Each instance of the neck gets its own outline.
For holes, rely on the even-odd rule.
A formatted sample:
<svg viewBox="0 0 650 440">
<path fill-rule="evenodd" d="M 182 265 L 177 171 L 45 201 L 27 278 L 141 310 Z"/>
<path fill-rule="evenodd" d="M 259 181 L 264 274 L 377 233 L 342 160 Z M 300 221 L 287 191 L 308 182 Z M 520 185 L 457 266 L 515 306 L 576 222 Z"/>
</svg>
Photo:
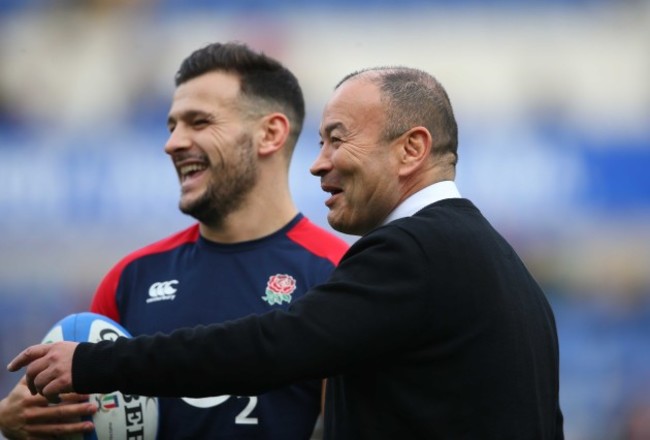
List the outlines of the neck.
<svg viewBox="0 0 650 440">
<path fill-rule="evenodd" d="M 402 182 L 402 196 L 401 196 L 398 204 L 402 202 L 413 194 L 430 185 L 444 181 L 455 181 L 455 168 L 445 162 L 432 162 L 427 166 L 423 167 L 422 171 L 418 173 L 414 173 L 404 178 Z"/>
</svg>

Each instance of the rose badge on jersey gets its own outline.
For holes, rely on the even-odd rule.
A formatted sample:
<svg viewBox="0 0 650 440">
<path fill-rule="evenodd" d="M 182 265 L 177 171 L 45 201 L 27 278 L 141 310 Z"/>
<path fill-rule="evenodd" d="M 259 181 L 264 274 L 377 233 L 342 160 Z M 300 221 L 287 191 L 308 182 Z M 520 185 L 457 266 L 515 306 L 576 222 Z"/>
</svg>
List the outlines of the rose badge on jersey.
<svg viewBox="0 0 650 440">
<path fill-rule="evenodd" d="M 261 298 L 270 305 L 286 303 L 290 303 L 292 299 L 292 294 L 296 288 L 296 281 L 292 276 L 285 274 L 277 274 L 269 277 L 265 292 L 267 295 Z"/>
</svg>

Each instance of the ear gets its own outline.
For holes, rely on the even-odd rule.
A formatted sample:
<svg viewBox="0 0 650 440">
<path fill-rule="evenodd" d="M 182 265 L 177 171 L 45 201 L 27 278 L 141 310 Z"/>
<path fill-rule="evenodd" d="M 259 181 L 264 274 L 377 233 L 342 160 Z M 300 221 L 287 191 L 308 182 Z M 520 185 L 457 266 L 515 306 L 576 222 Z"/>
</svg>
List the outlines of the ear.
<svg viewBox="0 0 650 440">
<path fill-rule="evenodd" d="M 402 140 L 399 144 L 398 159 L 399 157 L 399 176 L 404 177 L 411 174 L 430 158 L 432 143 L 432 137 L 429 131 L 424 127 L 419 126 L 412 128 L 404 134 Z"/>
<path fill-rule="evenodd" d="M 276 112 L 265 116 L 260 120 L 259 131 L 259 141 L 258 154 L 265 156 L 272 154 L 284 147 L 290 132 L 290 123 L 286 115 Z"/>
</svg>

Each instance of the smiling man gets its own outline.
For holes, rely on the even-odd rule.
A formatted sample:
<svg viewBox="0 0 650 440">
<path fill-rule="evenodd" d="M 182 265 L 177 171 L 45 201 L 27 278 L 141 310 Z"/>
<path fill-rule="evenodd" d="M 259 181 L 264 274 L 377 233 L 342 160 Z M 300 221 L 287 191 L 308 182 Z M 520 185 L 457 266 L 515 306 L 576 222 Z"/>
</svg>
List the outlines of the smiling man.
<svg viewBox="0 0 650 440">
<path fill-rule="evenodd" d="M 544 294 L 511 246 L 500 236 L 471 201 L 461 197 L 454 182 L 457 157 L 457 127 L 447 93 L 434 77 L 420 70 L 403 67 L 367 69 L 344 77 L 324 109 L 321 125 L 322 147 L 310 171 L 320 177 L 322 189 L 331 194 L 327 200 L 329 224 L 343 232 L 363 235 L 345 255 L 327 282 L 315 287 L 285 311 L 278 310 L 219 325 L 177 331 L 168 336 L 144 337 L 92 344 L 62 343 L 29 347 L 9 365 L 11 371 L 26 365 L 31 390 L 51 397 L 68 390 L 89 392 L 118 390 L 141 394 L 190 395 L 199 396 L 214 392 L 243 393 L 273 389 L 301 379 L 328 376 L 325 411 L 325 438 L 335 440 L 451 439 L 512 440 L 526 439 L 563 440 L 563 419 L 559 404 L 559 372 L 558 343 L 553 313 Z M 150 374 L 152 370 L 175 380 L 167 381 Z"/>
<path fill-rule="evenodd" d="M 348 246 L 340 239 L 318 227 L 297 211 L 289 191 L 288 175 L 291 158 L 304 122 L 303 94 L 295 76 L 278 62 L 241 44 L 216 44 L 201 48 L 184 60 L 176 76 L 176 87 L 167 121 L 169 136 L 164 148 L 177 172 L 180 184 L 180 210 L 198 220 L 196 225 L 128 255 L 105 276 L 92 300 L 91 311 L 108 316 L 123 325 L 132 335 L 168 333 L 177 328 L 222 322 L 275 309 L 285 309 L 316 284 L 325 281 Z M 158 439 L 271 439 L 308 440 L 321 409 L 321 377 L 296 383 L 261 395 L 230 393 L 207 394 L 205 398 L 160 399 Z M 31 398 L 23 381 L 0 404 L 0 426 L 7 438 L 24 438 L 35 435 L 55 435 L 92 430 L 92 422 L 62 422 L 94 411 L 90 403 L 78 403 L 84 397 L 66 397 L 68 404 L 48 406 L 46 400 Z M 177 377 L 163 375 L 159 378 L 173 382 Z"/>
</svg>

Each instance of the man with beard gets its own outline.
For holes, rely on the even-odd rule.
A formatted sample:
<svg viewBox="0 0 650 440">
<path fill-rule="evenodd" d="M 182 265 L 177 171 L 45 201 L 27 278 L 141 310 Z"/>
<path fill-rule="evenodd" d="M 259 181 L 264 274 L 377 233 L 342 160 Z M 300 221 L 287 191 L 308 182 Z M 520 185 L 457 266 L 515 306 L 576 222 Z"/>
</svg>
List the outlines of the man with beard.
<svg viewBox="0 0 650 440">
<path fill-rule="evenodd" d="M 462 197 L 455 183 L 458 154 L 458 128 L 447 92 L 432 75 L 417 69 L 399 66 L 371 68 L 349 74 L 337 85 L 323 112 L 320 125 L 321 151 L 310 169 L 328 195 L 328 223 L 341 232 L 360 235 L 326 282 L 315 287 L 289 308 L 209 326 L 177 330 L 170 335 L 144 336 L 92 343 L 59 342 L 28 347 L 7 366 L 10 372 L 25 366 L 30 390 L 55 400 L 62 391 L 105 392 L 116 390 L 137 394 L 194 395 L 260 392 L 308 378 L 327 377 L 324 438 L 335 440 L 389 440 L 400 439 L 563 440 L 563 417 L 559 402 L 559 346 L 553 311 L 538 283 L 514 250 L 470 200 Z"/>
<path fill-rule="evenodd" d="M 288 172 L 291 157 L 302 127 L 305 112 L 302 91 L 295 76 L 280 63 L 241 44 L 212 44 L 196 51 L 183 61 L 175 78 L 176 86 L 167 123 L 170 135 L 164 148 L 178 173 L 181 190 L 179 209 L 198 220 L 197 224 L 128 255 L 109 271 L 95 292 L 90 311 L 108 316 L 121 324 L 134 335 L 168 333 L 177 328 L 222 322 L 275 309 L 285 309 L 311 287 L 326 280 L 347 248 L 343 241 L 318 227 L 298 212 L 289 193 Z M 159 399 L 160 409 L 158 439 L 191 438 L 309 439 L 320 411 L 321 381 L 312 379 L 256 396 L 223 395 L 198 399 Z M 63 404 L 48 407 L 46 399 L 31 396 L 23 379 L 0 405 L 0 426 L 7 438 L 24 438 L 37 435 L 57 435 L 93 430 L 92 422 L 64 423 L 60 421 L 92 413 L 96 409 L 81 396 L 66 396 Z"/>
</svg>

